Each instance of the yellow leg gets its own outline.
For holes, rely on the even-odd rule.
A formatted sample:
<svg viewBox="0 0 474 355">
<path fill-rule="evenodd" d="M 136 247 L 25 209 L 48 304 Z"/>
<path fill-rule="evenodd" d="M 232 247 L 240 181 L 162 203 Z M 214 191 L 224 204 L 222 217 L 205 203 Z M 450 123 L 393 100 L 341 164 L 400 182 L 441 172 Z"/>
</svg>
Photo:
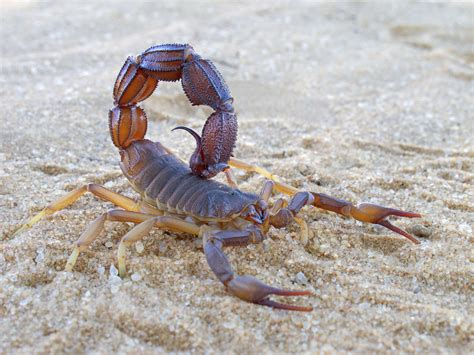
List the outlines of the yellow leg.
<svg viewBox="0 0 474 355">
<path fill-rule="evenodd" d="M 145 237 L 154 226 L 157 227 L 183 232 L 195 235 L 199 235 L 200 228 L 195 224 L 170 216 L 158 216 L 145 221 L 139 224 L 132 229 L 121 239 L 117 253 L 119 276 L 123 278 L 126 274 L 125 257 L 126 259 L 126 248 L 133 243 L 138 241 Z"/>
<path fill-rule="evenodd" d="M 75 189 L 50 204 L 15 232 L 12 236 L 13 237 L 25 230 L 29 228 L 45 216 L 50 215 L 71 205 L 83 195 L 87 192 L 90 192 L 99 198 L 110 202 L 128 211 L 140 211 L 158 215 L 162 214 L 159 210 L 151 207 L 142 202 L 137 202 L 129 198 L 107 189 L 99 185 L 93 184 L 88 184 Z"/>
<path fill-rule="evenodd" d="M 278 176 L 271 173 L 265 169 L 254 165 L 249 164 L 234 158 L 231 158 L 228 162 L 229 165 L 235 168 L 241 169 L 246 171 L 255 172 L 267 178 L 275 183 L 274 189 L 280 192 L 291 196 L 299 192 L 299 190 L 281 181 L 281 180 Z"/>
<path fill-rule="evenodd" d="M 310 232 L 306 222 L 303 218 L 298 217 L 294 217 L 294 221 L 300 226 L 301 232 L 300 237 L 300 241 L 303 246 L 306 246 L 309 240 L 310 234 Z"/>
<path fill-rule="evenodd" d="M 70 256 L 65 267 L 65 271 L 72 271 L 75 264 L 80 253 L 90 245 L 100 233 L 103 229 L 105 221 L 116 221 L 138 223 L 154 218 L 156 215 L 129 211 L 119 210 L 117 209 L 106 212 L 94 220 L 81 235 L 75 244 L 74 250 Z"/>
</svg>

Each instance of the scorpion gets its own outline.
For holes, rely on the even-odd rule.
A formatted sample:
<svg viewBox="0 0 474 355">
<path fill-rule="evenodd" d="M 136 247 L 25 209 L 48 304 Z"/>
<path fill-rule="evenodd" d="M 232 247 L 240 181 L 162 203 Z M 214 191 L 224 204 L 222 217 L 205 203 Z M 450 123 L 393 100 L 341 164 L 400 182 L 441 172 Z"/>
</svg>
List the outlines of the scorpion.
<svg viewBox="0 0 474 355">
<path fill-rule="evenodd" d="M 232 153 L 237 136 L 237 119 L 229 89 L 220 73 L 210 60 L 201 58 L 189 44 L 164 44 L 151 47 L 136 57 L 128 57 L 118 75 L 113 89 L 114 107 L 109 113 L 109 125 L 112 142 L 119 149 L 121 170 L 141 198 L 135 200 L 95 184 L 88 184 L 75 189 L 47 206 L 19 229 L 15 234 L 31 226 L 45 216 L 67 207 L 88 192 L 119 207 L 102 214 L 88 226 L 77 241 L 65 267 L 65 271 L 72 271 L 79 254 L 89 246 L 104 228 L 105 221 L 131 222 L 137 224 L 125 234 L 119 244 L 117 254 L 119 276 L 126 277 L 126 248 L 145 237 L 153 227 L 191 234 L 202 238 L 205 257 L 210 268 L 218 279 L 231 294 L 245 301 L 280 309 L 299 311 L 311 311 L 312 307 L 277 302 L 270 296 L 306 296 L 312 293 L 307 290 L 289 290 L 268 286 L 252 276 L 240 276 L 235 274 L 223 250 L 224 247 L 262 243 L 270 227 L 283 228 L 294 222 L 300 225 L 302 234 L 307 236 L 308 228 L 304 220 L 296 215 L 305 206 L 310 205 L 364 222 L 381 225 L 418 244 L 418 240 L 389 222 L 388 216 L 414 218 L 422 215 L 368 203 L 358 205 L 320 193 L 297 190 L 263 168 L 233 158 Z M 188 132 L 196 139 L 196 147 L 187 165 L 162 144 L 145 139 L 148 121 L 144 110 L 136 105 L 152 94 L 160 81 L 174 81 L 181 80 L 184 92 L 192 105 L 208 105 L 214 110 L 203 127 L 201 135 L 186 126 L 175 127 Z M 244 192 L 238 189 L 230 167 L 261 174 L 266 180 L 259 194 Z M 278 198 L 271 206 L 269 200 L 274 191 L 288 195 L 289 199 Z M 221 172 L 225 173 L 227 184 L 210 179 Z"/>
</svg>

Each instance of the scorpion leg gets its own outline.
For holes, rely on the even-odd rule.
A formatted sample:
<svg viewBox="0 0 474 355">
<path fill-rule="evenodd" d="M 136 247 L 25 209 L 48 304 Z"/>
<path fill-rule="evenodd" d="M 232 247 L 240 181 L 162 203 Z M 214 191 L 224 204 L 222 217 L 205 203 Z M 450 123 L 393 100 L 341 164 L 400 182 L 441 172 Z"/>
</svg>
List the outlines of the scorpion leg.
<svg viewBox="0 0 474 355">
<path fill-rule="evenodd" d="M 235 275 L 229 262 L 222 249 L 225 246 L 245 245 L 249 243 L 257 243 L 263 240 L 263 235 L 248 230 L 240 231 L 214 231 L 201 227 L 203 234 L 204 251 L 206 256 L 207 261 L 211 269 L 217 277 L 232 294 L 245 301 L 280 309 L 309 312 L 312 311 L 312 307 L 300 306 L 285 304 L 274 301 L 269 298 L 270 295 L 287 296 L 300 296 L 311 295 L 311 291 L 297 290 L 288 290 L 275 288 L 265 284 L 253 277 L 248 275 L 240 276 Z"/>
<path fill-rule="evenodd" d="M 275 175 L 263 168 L 255 165 L 249 164 L 240 160 L 236 159 L 232 157 L 228 160 L 228 164 L 232 167 L 246 171 L 253 172 L 257 173 L 274 182 L 275 184 L 274 189 L 277 191 L 291 196 L 297 193 L 299 190 L 281 181 L 280 177 Z"/>
<path fill-rule="evenodd" d="M 118 252 L 118 257 L 119 273 L 121 277 L 125 276 L 125 259 L 126 247 L 132 243 L 139 240 L 145 236 L 153 226 L 163 227 L 175 231 L 180 231 L 197 235 L 199 234 L 199 227 L 195 224 L 184 221 L 180 219 L 168 216 L 155 216 L 157 215 L 115 209 L 107 212 L 95 219 L 85 230 L 75 244 L 75 247 L 68 260 L 65 269 L 67 271 L 72 271 L 75 264 L 80 253 L 88 247 L 93 242 L 103 229 L 105 221 L 116 221 L 137 223 L 138 225 L 131 229 L 122 239 L 119 245 Z"/>
<path fill-rule="evenodd" d="M 295 194 L 288 202 L 282 199 L 277 200 L 277 201 L 273 207 L 270 217 L 270 224 L 276 228 L 282 228 L 294 221 L 301 227 L 301 234 L 300 239 L 302 244 L 306 245 L 309 239 L 309 229 L 304 219 L 296 216 L 304 206 L 312 203 L 314 199 L 310 193 L 301 191 Z"/>
<path fill-rule="evenodd" d="M 403 236 L 416 244 L 420 243 L 418 240 L 408 233 L 390 223 L 387 218 L 391 216 L 410 218 L 421 218 L 421 214 L 386 207 L 368 203 L 362 203 L 356 206 L 350 202 L 323 194 L 310 192 L 314 198 L 312 205 L 319 208 L 337 213 L 363 222 L 381 225 Z M 301 191 L 282 182 L 278 176 L 272 174 L 264 168 L 249 164 L 232 157 L 228 162 L 230 166 L 247 171 L 255 172 L 271 180 L 275 183 L 275 190 L 286 194 L 292 196 Z"/>
<path fill-rule="evenodd" d="M 107 212 L 96 218 L 86 229 L 81 235 L 79 239 L 75 242 L 75 246 L 69 258 L 65 267 L 65 270 L 71 272 L 74 266 L 80 253 L 88 247 L 95 239 L 103 229 L 105 221 L 114 221 L 127 222 L 140 223 L 144 221 L 155 217 L 155 215 L 147 214 L 136 212 L 115 209 Z"/>
<path fill-rule="evenodd" d="M 156 214 L 162 214 L 162 212 L 147 205 L 141 202 L 137 202 L 129 198 L 107 189 L 99 185 L 93 184 L 87 184 L 73 190 L 62 197 L 51 203 L 29 221 L 17 230 L 12 236 L 13 237 L 27 229 L 44 217 L 50 215 L 71 205 L 83 195 L 87 192 L 89 192 L 102 199 L 110 202 L 126 210 L 133 211 L 141 211 Z"/>
<path fill-rule="evenodd" d="M 153 227 L 157 227 L 197 235 L 199 234 L 199 228 L 196 224 L 185 221 L 181 219 L 169 216 L 159 216 L 144 221 L 133 228 L 121 239 L 117 252 L 118 266 L 119 274 L 122 278 L 126 276 L 126 268 L 125 264 L 126 248 L 133 243 L 138 241 L 145 237 Z"/>
</svg>

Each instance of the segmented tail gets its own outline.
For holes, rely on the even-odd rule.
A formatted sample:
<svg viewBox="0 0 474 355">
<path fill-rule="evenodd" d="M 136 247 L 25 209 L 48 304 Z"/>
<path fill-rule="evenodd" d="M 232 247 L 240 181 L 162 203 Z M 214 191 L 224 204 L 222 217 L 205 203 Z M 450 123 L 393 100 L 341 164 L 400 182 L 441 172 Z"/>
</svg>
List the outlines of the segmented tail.
<svg viewBox="0 0 474 355">
<path fill-rule="evenodd" d="M 145 112 L 140 107 L 133 105 L 134 106 L 124 107 L 117 106 L 113 109 L 109 111 L 109 129 L 112 140 L 115 146 L 121 149 L 127 148 L 133 141 L 144 139 L 147 129 L 147 118 Z"/>
<path fill-rule="evenodd" d="M 207 105 L 215 110 L 208 118 L 203 128 L 199 143 L 190 160 L 190 168 L 194 174 L 204 178 L 211 178 L 228 167 L 227 163 L 231 156 L 236 143 L 238 126 L 237 117 L 232 105 L 233 101 L 229 89 L 222 76 L 210 60 L 204 59 L 194 52 L 193 48 L 186 44 L 164 44 L 151 47 L 136 57 L 128 57 L 117 76 L 113 91 L 113 95 L 115 107 L 109 112 L 109 125 L 111 137 L 115 146 L 122 150 L 130 146 L 132 142 L 144 139 L 147 127 L 147 119 L 145 113 L 137 104 L 150 96 L 156 88 L 159 81 L 176 81 L 181 79 L 184 92 L 192 105 Z"/>
</svg>

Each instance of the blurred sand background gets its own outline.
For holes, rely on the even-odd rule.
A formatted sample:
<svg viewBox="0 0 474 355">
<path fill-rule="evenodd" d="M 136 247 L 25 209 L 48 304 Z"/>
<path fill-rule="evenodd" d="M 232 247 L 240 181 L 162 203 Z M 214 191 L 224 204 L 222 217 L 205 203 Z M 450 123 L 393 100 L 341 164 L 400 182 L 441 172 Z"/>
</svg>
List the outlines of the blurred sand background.
<svg viewBox="0 0 474 355">
<path fill-rule="evenodd" d="M 232 353 L 344 351 L 369 352 L 469 353 L 473 351 L 473 273 L 474 171 L 473 119 L 473 4 L 319 4 L 311 2 L 138 2 L 1 2 L 1 14 L 0 247 L 0 352 L 46 352 L 225 351 Z M 131 276 L 121 281 L 110 275 L 118 241 L 132 226 L 113 222 L 80 258 L 73 273 L 62 272 L 73 243 L 90 221 L 113 206 L 88 195 L 69 208 L 41 221 L 28 231 L 11 240 L 11 233 L 48 203 L 83 183 L 94 182 L 130 196 L 136 196 L 119 170 L 119 155 L 109 139 L 107 114 L 114 80 L 127 55 L 140 53 L 151 45 L 172 42 L 188 42 L 204 57 L 212 59 L 225 78 L 233 94 L 240 124 L 236 157 L 262 165 L 295 186 L 359 202 L 372 202 L 422 213 L 424 219 L 395 221 L 421 240 L 419 247 L 384 229 L 366 225 L 319 210 L 306 208 L 302 213 L 313 233 L 307 244 L 301 242 L 297 225 L 270 233 L 266 244 L 226 250 L 238 274 L 255 275 L 270 285 L 314 290 L 314 296 L 294 301 L 315 307 L 312 313 L 291 313 L 245 303 L 227 293 L 209 269 L 198 243 L 188 236 L 155 230 L 136 248 L 131 248 L 127 261 Z M 187 160 L 194 146 L 191 136 L 169 130 L 180 124 L 200 130 L 210 110 L 189 105 L 178 83 L 163 83 L 143 105 L 149 117 L 148 137 L 162 142 Z M 257 191 L 265 180 L 253 174 L 237 173 L 242 189 Z"/>
</svg>

